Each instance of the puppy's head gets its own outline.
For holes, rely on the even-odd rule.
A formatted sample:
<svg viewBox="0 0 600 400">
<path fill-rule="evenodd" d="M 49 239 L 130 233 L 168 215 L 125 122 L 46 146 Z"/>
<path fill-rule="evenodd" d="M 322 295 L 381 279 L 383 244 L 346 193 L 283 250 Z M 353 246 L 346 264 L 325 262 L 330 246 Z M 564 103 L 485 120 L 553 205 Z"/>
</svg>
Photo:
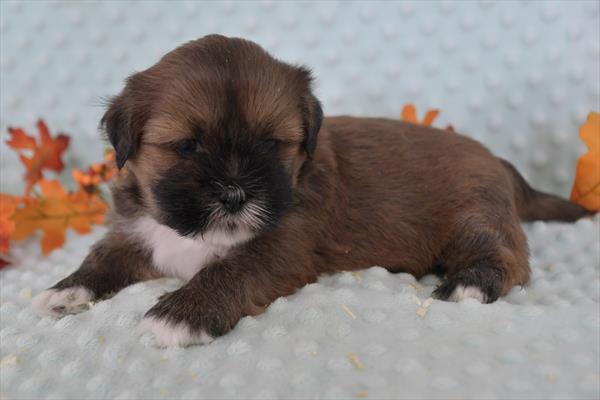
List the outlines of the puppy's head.
<svg viewBox="0 0 600 400">
<path fill-rule="evenodd" d="M 315 152 L 322 116 L 320 104 L 311 91 L 311 75 L 306 69 L 288 65 L 273 58 L 257 45 L 248 41 L 213 35 L 188 43 L 167 54 L 155 66 L 129 77 L 123 92 L 112 100 L 101 123 L 115 151 L 118 167 L 127 169 L 136 180 L 144 210 L 158 221 L 189 237 L 201 235 L 216 238 L 251 237 L 264 228 L 274 224 L 291 203 L 293 191 L 301 166 Z"/>
</svg>

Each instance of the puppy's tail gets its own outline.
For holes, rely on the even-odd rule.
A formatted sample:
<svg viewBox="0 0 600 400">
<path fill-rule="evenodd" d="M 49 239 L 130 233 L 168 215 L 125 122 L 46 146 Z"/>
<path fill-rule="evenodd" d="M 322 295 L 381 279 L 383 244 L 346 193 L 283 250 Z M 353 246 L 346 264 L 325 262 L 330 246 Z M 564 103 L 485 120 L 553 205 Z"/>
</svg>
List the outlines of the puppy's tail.
<svg viewBox="0 0 600 400">
<path fill-rule="evenodd" d="M 512 164 L 502 159 L 499 159 L 508 173 L 512 180 L 515 193 L 515 199 L 520 219 L 524 221 L 543 220 L 548 220 L 568 222 L 572 222 L 589 215 L 596 213 L 577 204 L 561 198 L 557 196 L 536 190 L 529 185 Z"/>
</svg>

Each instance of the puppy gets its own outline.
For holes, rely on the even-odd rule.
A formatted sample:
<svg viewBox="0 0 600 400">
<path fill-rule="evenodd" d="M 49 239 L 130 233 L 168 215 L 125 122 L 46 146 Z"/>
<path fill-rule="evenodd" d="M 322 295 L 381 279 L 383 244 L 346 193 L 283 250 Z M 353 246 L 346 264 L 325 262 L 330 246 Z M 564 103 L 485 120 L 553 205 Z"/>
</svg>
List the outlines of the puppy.
<svg viewBox="0 0 600 400">
<path fill-rule="evenodd" d="M 123 92 L 113 99 L 100 123 L 114 148 L 120 172 L 113 185 L 114 211 L 109 233 L 94 246 L 77 271 L 36 297 L 32 304 L 39 314 L 59 317 L 85 310 L 89 302 L 97 301 L 134 283 L 164 276 L 178 277 L 186 282 L 180 289 L 163 295 L 144 317 L 143 325 L 155 335 L 158 346 L 181 346 L 208 342 L 232 329 L 242 316 L 259 314 L 273 299 L 290 294 L 325 273 L 382 265 L 392 272 L 407 272 L 418 277 L 440 270 L 446 278 L 434 293 L 439 299 L 455 301 L 468 297 L 491 303 L 514 286 L 528 283 L 528 247 L 519 220 L 552 220 L 573 221 L 589 213 L 582 207 L 531 188 L 508 162 L 498 159 L 479 143 L 462 135 L 388 119 L 340 117 L 324 119 L 320 103 L 311 91 L 312 76 L 307 69 L 282 63 L 248 40 L 212 35 L 186 44 L 165 55 L 155 66 L 129 77 Z"/>
</svg>

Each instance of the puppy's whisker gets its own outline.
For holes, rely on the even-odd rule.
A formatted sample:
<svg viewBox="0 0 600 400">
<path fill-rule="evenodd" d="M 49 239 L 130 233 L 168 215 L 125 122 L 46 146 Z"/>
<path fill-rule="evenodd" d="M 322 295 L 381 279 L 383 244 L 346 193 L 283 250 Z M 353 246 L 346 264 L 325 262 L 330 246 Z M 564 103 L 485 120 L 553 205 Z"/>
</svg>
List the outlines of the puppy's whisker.
<svg viewBox="0 0 600 400">
<path fill-rule="evenodd" d="M 251 210 L 251 207 L 245 208 L 240 217 L 240 219 L 248 225 L 249 225 L 254 228 L 259 228 L 263 220 L 260 215 L 255 212 Z"/>
<path fill-rule="evenodd" d="M 267 217 L 271 216 L 271 212 L 262 206 L 257 204 L 252 203 L 254 204 L 249 204 L 247 207 L 247 211 L 254 216 L 259 217 Z"/>
</svg>

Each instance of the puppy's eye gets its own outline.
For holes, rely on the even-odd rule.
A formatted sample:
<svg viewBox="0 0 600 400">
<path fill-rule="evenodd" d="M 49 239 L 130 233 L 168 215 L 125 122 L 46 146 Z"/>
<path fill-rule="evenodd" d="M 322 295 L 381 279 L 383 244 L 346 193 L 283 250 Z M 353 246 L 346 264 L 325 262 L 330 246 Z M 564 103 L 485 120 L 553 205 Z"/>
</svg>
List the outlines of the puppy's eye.
<svg viewBox="0 0 600 400">
<path fill-rule="evenodd" d="M 271 149 L 276 149 L 281 144 L 281 140 L 271 138 L 269 139 L 264 140 L 264 144 L 266 148 Z"/>
<path fill-rule="evenodd" d="M 190 157 L 195 154 L 201 152 L 202 148 L 199 141 L 195 139 L 187 139 L 181 141 L 177 146 L 176 150 L 179 156 L 186 158 Z"/>
</svg>

